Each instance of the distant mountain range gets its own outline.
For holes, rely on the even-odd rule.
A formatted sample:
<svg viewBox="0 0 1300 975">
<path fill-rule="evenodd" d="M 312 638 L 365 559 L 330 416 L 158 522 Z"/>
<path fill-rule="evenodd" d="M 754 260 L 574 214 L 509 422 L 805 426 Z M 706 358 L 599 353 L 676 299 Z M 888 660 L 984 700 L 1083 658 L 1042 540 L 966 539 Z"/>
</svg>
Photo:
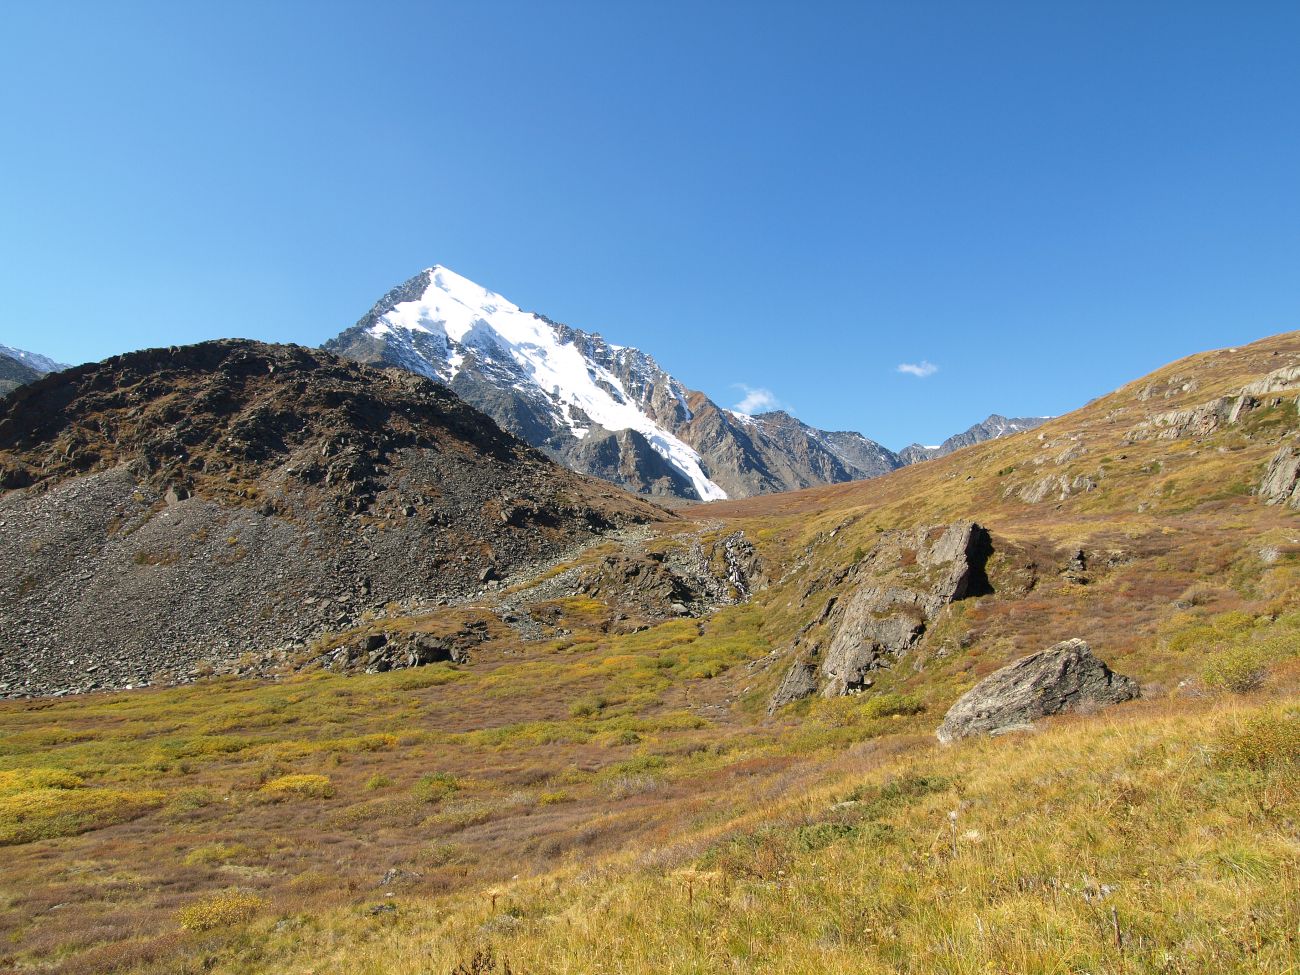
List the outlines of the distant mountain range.
<svg viewBox="0 0 1300 975">
<path fill-rule="evenodd" d="M 51 372 L 60 371 L 68 367 L 45 356 L 5 346 L 0 344 L 0 396 L 17 387 L 33 381 Z"/>
<path fill-rule="evenodd" d="M 996 414 L 935 446 L 914 444 L 897 453 L 858 432 L 820 430 L 781 410 L 751 415 L 725 408 L 671 376 L 649 354 L 519 308 L 509 300 L 441 266 L 434 265 L 387 293 L 354 325 L 322 347 L 364 364 L 397 367 L 443 383 L 506 429 L 567 467 L 651 496 L 704 501 L 744 497 L 869 478 L 979 442 L 1031 429 L 1047 418 L 1007 418 Z M 0 396 L 66 366 L 46 356 L 0 345 Z"/>
<path fill-rule="evenodd" d="M 913 444 L 899 452 L 898 456 L 904 465 L 943 456 L 963 447 L 1036 428 L 1053 417 L 1031 417 L 1009 418 L 994 413 L 983 421 L 947 439 L 937 446 L 927 446 Z"/>
<path fill-rule="evenodd" d="M 519 308 L 509 300 L 441 266 L 434 265 L 387 293 L 358 323 L 324 345 L 326 349 L 367 364 L 400 367 L 443 382 L 510 431 L 571 468 L 607 479 L 639 493 L 698 500 L 742 497 L 873 477 L 958 447 L 1029 428 L 1042 420 L 994 416 L 934 448 L 913 445 L 900 455 L 857 432 L 819 430 L 782 411 L 748 415 L 721 407 L 701 392 L 688 389 L 645 353 Z"/>
</svg>

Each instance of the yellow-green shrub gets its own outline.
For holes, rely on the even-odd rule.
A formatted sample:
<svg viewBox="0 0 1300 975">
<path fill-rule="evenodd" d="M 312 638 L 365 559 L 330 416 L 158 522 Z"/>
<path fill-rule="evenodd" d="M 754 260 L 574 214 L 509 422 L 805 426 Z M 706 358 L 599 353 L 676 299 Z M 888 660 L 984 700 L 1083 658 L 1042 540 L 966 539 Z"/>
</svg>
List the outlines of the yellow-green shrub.
<svg viewBox="0 0 1300 975">
<path fill-rule="evenodd" d="M 190 851 L 184 858 L 184 864 L 190 866 L 209 866 L 226 864 L 245 856 L 252 852 L 247 845 L 240 843 L 229 844 L 223 843 L 213 843 L 198 847 Z"/>
<path fill-rule="evenodd" d="M 15 771 L 0 771 L 0 796 L 6 796 L 35 789 L 74 789 L 82 787 L 84 783 L 81 777 L 63 769 L 47 768 L 35 768 Z"/>
<path fill-rule="evenodd" d="M 170 797 L 167 803 L 169 813 L 183 814 L 207 807 L 218 800 L 211 790 L 203 787 L 194 787 L 179 790 Z"/>
<path fill-rule="evenodd" d="M 1230 728 L 1220 735 L 1216 755 L 1219 765 L 1268 772 L 1300 765 L 1300 714 L 1294 711 L 1258 715 L 1241 725 Z"/>
<path fill-rule="evenodd" d="M 569 709 L 570 716 L 576 718 L 588 717 L 596 714 L 607 706 L 607 700 L 603 695 L 589 694 L 572 703 Z"/>
<path fill-rule="evenodd" d="M 248 921 L 267 905 L 265 899 L 255 894 L 236 890 L 229 890 L 206 896 L 180 910 L 177 914 L 177 919 L 183 929 L 197 931 L 204 931 L 223 926 L 238 924 Z"/>
<path fill-rule="evenodd" d="M 1266 675 L 1268 662 L 1266 653 L 1258 646 L 1248 644 L 1227 647 L 1211 654 L 1201 668 L 1201 679 L 1208 687 L 1239 693 L 1250 691 L 1261 686 Z"/>
<path fill-rule="evenodd" d="M 885 692 L 870 697 L 863 707 L 864 715 L 870 718 L 879 718 L 912 715 L 924 711 L 924 706 L 919 699 L 914 695 L 891 692 Z"/>
<path fill-rule="evenodd" d="M 76 834 L 126 821 L 162 804 L 165 794 L 155 791 L 130 792 L 111 789 L 63 788 L 34 788 L 0 797 L 0 845 L 14 845 L 37 840 Z"/>
<path fill-rule="evenodd" d="M 289 774 L 267 781 L 258 791 L 263 796 L 277 801 L 297 797 L 324 799 L 332 797 L 335 791 L 328 776 L 316 774 Z"/>
<path fill-rule="evenodd" d="M 435 803 L 459 790 L 461 786 L 455 777 L 447 773 L 435 773 L 422 776 L 414 785 L 412 791 L 416 799 L 428 803 Z"/>
</svg>

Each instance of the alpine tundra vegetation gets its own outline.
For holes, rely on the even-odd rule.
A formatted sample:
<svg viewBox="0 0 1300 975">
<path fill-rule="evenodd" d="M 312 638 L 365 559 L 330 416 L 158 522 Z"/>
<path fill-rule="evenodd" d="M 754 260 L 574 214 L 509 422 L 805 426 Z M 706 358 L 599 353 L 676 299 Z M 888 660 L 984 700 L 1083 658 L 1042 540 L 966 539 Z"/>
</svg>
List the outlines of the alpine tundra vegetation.
<svg viewBox="0 0 1300 975">
<path fill-rule="evenodd" d="M 710 0 L 677 3 L 363 0 L 190 3 L 60 0 L 0 7 L 0 975 L 1298 975 L 1300 948 L 1300 2 L 1095 3 Z"/>
<path fill-rule="evenodd" d="M 1300 813 L 1300 602 L 1294 466 L 1280 471 L 1300 428 L 1300 333 L 1179 361 L 1063 417 L 865 481 L 665 511 L 559 468 L 416 376 L 372 371 L 318 352 L 236 342 L 136 355 L 40 380 L 0 406 L 1 520 L 31 527 L 13 562 L 36 572 L 52 539 L 34 527 L 41 506 L 55 504 L 97 557 L 123 560 L 101 578 L 163 595 L 211 557 L 172 528 L 145 545 L 132 539 L 197 501 L 206 522 L 261 517 L 263 559 L 309 550 L 308 525 L 375 568 L 349 599 L 300 594 L 311 625 L 271 657 L 242 651 L 148 675 L 145 689 L 44 696 L 11 678 L 0 711 L 0 922 L 7 968 L 48 972 L 683 972 L 1288 971 L 1296 964 L 1300 881 L 1293 827 Z M 430 600 L 394 591 L 386 535 L 441 525 L 462 451 L 486 450 L 477 478 L 510 477 L 512 502 L 473 501 L 501 534 L 490 569 Z M 73 488 L 108 476 L 133 516 L 85 521 L 99 496 Z M 6 632 L 52 626 L 26 605 L 21 572 L 5 599 Z M 101 629 L 91 612 L 58 621 L 60 638 L 86 648 Z M 416 464 L 435 463 L 443 494 L 414 497 Z M 36 428 L 22 407 L 35 396 L 62 405 Z M 207 406 L 168 413 L 177 388 Z M 333 405 L 298 416 L 291 394 Z M 128 644 L 96 652 L 109 675 Z"/>
</svg>

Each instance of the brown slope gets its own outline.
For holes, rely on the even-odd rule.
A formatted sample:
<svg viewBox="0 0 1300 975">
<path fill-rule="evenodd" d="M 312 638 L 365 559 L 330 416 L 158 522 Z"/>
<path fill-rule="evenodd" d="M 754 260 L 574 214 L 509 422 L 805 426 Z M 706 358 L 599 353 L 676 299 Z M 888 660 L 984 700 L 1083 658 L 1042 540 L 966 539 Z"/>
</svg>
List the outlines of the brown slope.
<svg viewBox="0 0 1300 975">
<path fill-rule="evenodd" d="M 991 533 L 986 569 L 991 590 L 929 615 L 924 635 L 893 660 L 872 665 L 895 669 L 874 688 L 903 685 L 943 698 L 1008 660 L 1070 637 L 1082 637 L 1119 670 L 1160 687 L 1197 675 L 1213 640 L 1188 651 L 1180 637 L 1224 613 L 1244 613 L 1244 619 L 1267 620 L 1300 606 L 1300 530 L 1295 509 L 1263 496 L 1267 470 L 1293 485 L 1295 464 L 1271 464 L 1280 455 L 1285 462 L 1300 433 L 1300 333 L 1286 333 L 1247 346 L 1190 356 L 1029 432 L 965 448 L 952 455 L 863 482 L 702 506 L 691 513 L 771 540 L 765 556 L 788 566 L 782 590 L 769 598 L 791 621 L 790 655 L 820 668 L 829 650 L 854 644 L 840 632 L 854 594 L 888 579 L 890 549 L 911 546 L 902 531 L 974 521 Z M 773 690 L 786 670 L 774 666 L 768 684 Z M 823 611 L 830 596 L 840 603 Z M 815 686 L 829 686 L 823 673 Z"/>
<path fill-rule="evenodd" d="M 184 675 L 201 659 L 218 662 L 290 647 L 323 630 L 344 625 L 387 603 L 462 594 L 476 589 L 483 574 L 505 575 L 556 555 L 620 525 L 670 517 L 661 509 L 555 465 L 437 384 L 404 372 L 370 370 L 324 352 L 241 340 L 136 352 L 41 379 L 0 404 L 0 563 L 13 568 L 0 579 L 0 694 L 142 683 L 157 674 Z"/>
</svg>

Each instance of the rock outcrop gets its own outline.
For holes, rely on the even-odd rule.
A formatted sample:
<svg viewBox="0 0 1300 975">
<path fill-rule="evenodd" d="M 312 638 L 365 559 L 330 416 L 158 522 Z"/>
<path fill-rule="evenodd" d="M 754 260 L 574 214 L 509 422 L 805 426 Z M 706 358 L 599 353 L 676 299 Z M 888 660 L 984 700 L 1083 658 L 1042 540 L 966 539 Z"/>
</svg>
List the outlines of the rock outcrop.
<svg viewBox="0 0 1300 975">
<path fill-rule="evenodd" d="M 1223 427 L 1235 425 L 1256 410 L 1281 404 L 1284 398 L 1278 394 L 1293 393 L 1300 388 L 1300 366 L 1288 366 L 1274 371 L 1242 387 L 1235 395 L 1218 397 L 1191 408 L 1158 413 L 1133 427 L 1125 437 L 1130 442 L 1208 437 Z"/>
<path fill-rule="evenodd" d="M 798 660 L 788 670 L 769 701 L 768 713 L 773 714 L 781 708 L 816 693 L 818 686 L 818 675 L 816 662 L 808 660 Z"/>
<path fill-rule="evenodd" d="M 1300 508 L 1300 449 L 1291 444 L 1284 444 L 1270 461 L 1260 485 L 1259 496 L 1266 504 L 1274 505 L 1285 504 L 1293 508 Z"/>
<path fill-rule="evenodd" d="M 632 545 L 606 555 L 577 571 L 572 591 L 624 609 L 640 618 L 648 620 L 673 616 L 704 616 L 720 607 L 745 601 L 754 589 L 766 583 L 762 565 L 752 545 L 741 531 L 706 546 L 697 540 L 689 546 L 673 547 L 665 551 L 649 551 Z"/>
<path fill-rule="evenodd" d="M 1093 654 L 1089 645 L 1081 639 L 1071 639 L 1021 659 L 989 675 L 959 699 L 948 712 L 936 735 L 944 744 L 973 734 L 992 733 L 1050 715 L 1094 709 L 1137 698 L 1140 692 L 1137 683 L 1129 677 L 1117 674 Z"/>
<path fill-rule="evenodd" d="M 362 634 L 339 647 L 326 651 L 313 661 L 315 665 L 340 672 L 359 672 L 376 673 L 443 662 L 462 664 L 469 663 L 472 649 L 487 641 L 491 636 L 488 625 L 482 621 L 473 621 L 444 634 L 374 631 Z"/>
<path fill-rule="evenodd" d="M 883 540 L 867 561 L 878 568 L 889 568 L 892 579 L 870 579 L 858 587 L 845 604 L 843 615 L 820 668 L 826 681 L 822 694 L 831 697 L 867 688 L 870 672 L 885 666 L 914 646 L 926 627 L 946 605 L 967 595 L 990 545 L 987 532 L 972 521 L 944 527 L 917 529 Z"/>
<path fill-rule="evenodd" d="M 987 530 L 970 521 L 882 533 L 875 547 L 839 579 L 853 588 L 845 598 L 829 600 L 820 617 L 812 622 L 796 640 L 795 659 L 769 703 L 770 712 L 818 690 L 827 698 L 862 691 L 874 684 L 872 672 L 888 667 L 918 644 L 926 629 L 951 602 L 990 591 L 983 569 L 992 545 Z M 811 635 L 815 632 L 831 633 L 826 645 Z"/>
</svg>

